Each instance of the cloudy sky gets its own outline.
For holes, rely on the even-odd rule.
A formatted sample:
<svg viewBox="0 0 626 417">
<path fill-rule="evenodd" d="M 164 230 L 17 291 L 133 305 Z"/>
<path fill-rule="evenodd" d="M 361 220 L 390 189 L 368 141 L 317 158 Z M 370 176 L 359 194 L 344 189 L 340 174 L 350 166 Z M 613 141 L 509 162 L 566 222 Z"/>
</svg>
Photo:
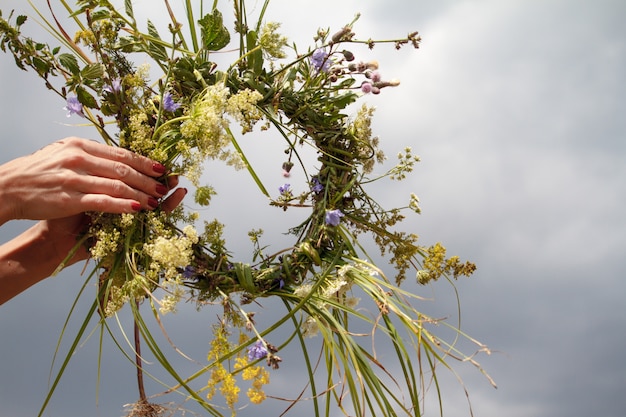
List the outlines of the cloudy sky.
<svg viewBox="0 0 626 417">
<path fill-rule="evenodd" d="M 350 21 L 357 10 L 363 15 L 354 29 L 363 38 L 396 37 L 418 29 L 424 41 L 419 51 L 378 47 L 373 51 L 358 50 L 358 57 L 379 59 L 384 77 L 401 79 L 402 86 L 367 100 L 377 106 L 375 127 L 389 156 L 408 145 L 423 158 L 411 180 L 379 191 L 384 200 L 401 205 L 410 191 L 418 193 L 424 213 L 406 224 L 426 244 L 442 241 L 450 252 L 472 260 L 479 266 L 475 276 L 458 282 L 464 331 L 490 346 L 494 353 L 477 357 L 499 386 L 496 391 L 472 368 L 459 364 L 457 369 L 465 381 L 476 417 L 561 417 L 582 416 L 623 417 L 626 413 L 626 280 L 626 220 L 623 214 L 626 201 L 626 66 L 626 3 L 620 0 L 480 0 L 470 1 L 374 0 L 316 1 L 274 0 L 267 18 L 283 22 L 284 33 L 298 42 L 307 42 L 318 26 L 336 28 Z M 46 394 L 51 360 L 67 311 L 83 280 L 78 266 L 42 283 L 0 307 L 0 414 L 19 417 L 35 415 Z M 0 55 L 0 120 L 3 126 L 0 163 L 30 152 L 67 135 L 88 135 L 90 131 L 68 126 L 62 105 L 33 75 L 15 70 L 11 56 Z M 100 415 L 117 416 L 122 414 L 120 405 L 136 400 L 132 369 L 107 341 L 96 408 L 97 334 L 77 351 L 46 416 Z M 238 203 L 233 206 L 226 198 L 205 217 L 219 216 L 236 235 L 255 225 L 240 226 L 241 218 L 253 218 L 249 210 L 265 200 L 255 195 L 245 175 L 229 174 L 214 182 L 217 189 Z M 202 358 L 207 346 L 189 342 L 205 338 L 212 320 L 190 310 L 179 313 L 176 337 Z M 443 282 L 415 290 L 432 299 L 423 309 L 454 319 L 457 308 L 449 286 Z M 452 378 L 444 380 L 444 414 L 451 416 L 469 415 L 463 392 Z M 24 221 L 3 226 L 0 239 L 4 242 L 28 225 Z M 23 1 L 2 0 L 3 13 L 12 7 L 24 10 Z M 287 386 L 290 375 L 284 375 L 277 380 Z M 240 415 L 253 415 L 255 408 L 247 408 Z"/>
</svg>

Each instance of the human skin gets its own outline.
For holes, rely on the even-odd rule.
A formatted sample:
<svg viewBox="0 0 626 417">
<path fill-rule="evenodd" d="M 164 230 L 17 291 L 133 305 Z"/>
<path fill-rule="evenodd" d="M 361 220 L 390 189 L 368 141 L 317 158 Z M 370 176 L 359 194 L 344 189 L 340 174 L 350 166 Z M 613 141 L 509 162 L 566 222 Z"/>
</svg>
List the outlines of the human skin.
<svg viewBox="0 0 626 417">
<path fill-rule="evenodd" d="M 52 144 L 31 155 L 16 159 L 0 166 L 0 225 L 15 219 L 41 220 L 30 228 L 5 244 L 0 245 L 0 305 L 50 275 L 65 261 L 65 267 L 87 258 L 87 250 L 81 245 L 70 260 L 66 259 L 68 255 L 76 246 L 78 237 L 88 225 L 88 217 L 83 212 L 94 211 L 117 213 L 129 213 L 159 207 L 166 211 L 172 211 L 180 203 L 186 193 L 186 189 L 176 189 L 161 204 L 157 199 L 163 197 L 178 185 L 178 177 L 168 177 L 167 186 L 156 180 L 165 174 L 165 168 L 160 164 L 122 149 L 118 149 L 85 139 L 68 138 Z"/>
</svg>

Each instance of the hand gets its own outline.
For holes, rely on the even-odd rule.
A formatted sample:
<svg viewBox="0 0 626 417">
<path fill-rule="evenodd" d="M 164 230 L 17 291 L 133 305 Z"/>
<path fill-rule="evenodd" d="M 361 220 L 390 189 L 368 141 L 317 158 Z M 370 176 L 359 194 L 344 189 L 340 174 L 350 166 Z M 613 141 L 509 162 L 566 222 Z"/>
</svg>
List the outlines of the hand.
<svg viewBox="0 0 626 417">
<path fill-rule="evenodd" d="M 83 213 L 67 217 L 41 221 L 36 227 L 40 228 L 44 237 L 40 239 L 40 243 L 45 244 L 55 252 L 49 254 L 52 264 L 55 268 L 65 261 L 65 267 L 80 261 L 88 258 L 89 254 L 85 244 L 78 247 L 71 259 L 66 259 L 69 253 L 73 250 L 77 243 L 79 236 L 85 232 L 89 226 L 89 216 Z M 161 205 L 161 209 L 167 212 L 171 212 L 179 205 L 186 194 L 188 190 L 181 188 L 174 191 Z M 169 183 L 170 187 L 175 188 L 178 184 L 178 177 L 171 177 Z"/>
<path fill-rule="evenodd" d="M 31 155 L 16 159 L 0 167 L 0 224 L 13 219 L 33 219 L 37 220 L 63 218 L 87 211 L 97 211 L 115 213 L 127 213 L 157 207 L 159 198 L 165 195 L 170 188 L 160 183 L 155 179 L 165 174 L 165 167 L 149 159 L 124 149 L 101 144 L 90 140 L 75 138 L 67 138 L 47 146 Z"/>
<path fill-rule="evenodd" d="M 80 235 L 88 228 L 89 218 L 86 214 L 81 213 L 71 216 L 40 221 L 20 235 L 5 244 L 0 245 L 0 305 L 50 275 L 64 262 L 66 267 L 81 260 L 87 259 L 89 255 L 88 251 L 84 245 L 80 245 L 70 259 L 66 259 L 68 255 L 76 246 Z M 177 207 L 186 193 L 186 189 L 177 189 L 160 205 L 163 210 L 170 211 Z M 170 186 L 175 187 L 179 181 L 176 177 L 171 177 Z"/>
</svg>

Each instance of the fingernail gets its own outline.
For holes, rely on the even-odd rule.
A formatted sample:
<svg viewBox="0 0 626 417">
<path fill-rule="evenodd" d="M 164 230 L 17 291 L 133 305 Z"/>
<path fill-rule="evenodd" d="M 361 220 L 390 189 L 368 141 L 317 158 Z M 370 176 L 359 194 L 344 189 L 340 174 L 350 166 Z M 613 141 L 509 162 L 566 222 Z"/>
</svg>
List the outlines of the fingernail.
<svg viewBox="0 0 626 417">
<path fill-rule="evenodd" d="M 157 184 L 155 188 L 156 188 L 156 192 L 161 196 L 164 196 L 168 191 L 168 187 L 162 184 Z"/>
<path fill-rule="evenodd" d="M 153 209 L 157 208 L 159 204 L 159 203 L 155 198 L 151 197 L 149 197 L 148 200 L 148 206 Z"/>
<path fill-rule="evenodd" d="M 159 174 L 165 174 L 167 169 L 165 166 L 159 163 L 155 163 L 152 165 L 153 171 Z"/>
<path fill-rule="evenodd" d="M 131 206 L 132 210 L 136 212 L 141 210 L 141 204 L 138 202 L 135 201 L 131 203 Z"/>
</svg>

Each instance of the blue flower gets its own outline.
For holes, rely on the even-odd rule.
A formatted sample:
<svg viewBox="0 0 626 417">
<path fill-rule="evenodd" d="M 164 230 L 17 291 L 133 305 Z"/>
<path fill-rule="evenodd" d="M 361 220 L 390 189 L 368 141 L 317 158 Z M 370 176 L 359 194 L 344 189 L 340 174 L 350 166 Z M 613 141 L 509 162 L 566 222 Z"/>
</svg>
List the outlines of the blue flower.
<svg viewBox="0 0 626 417">
<path fill-rule="evenodd" d="M 339 225 L 341 218 L 345 215 L 338 209 L 334 209 L 336 210 L 329 210 L 326 212 L 325 219 L 326 224 L 331 226 L 335 226 Z"/>
<path fill-rule="evenodd" d="M 327 72 L 330 66 L 330 62 L 328 58 L 328 53 L 322 48 L 317 48 L 312 54 L 310 58 L 311 63 L 317 71 Z"/>
<path fill-rule="evenodd" d="M 289 183 L 286 183 L 284 184 L 278 188 L 281 195 L 285 195 L 290 193 L 291 192 Z"/>
<path fill-rule="evenodd" d="M 317 177 L 313 177 L 311 181 L 311 191 L 317 194 L 318 193 L 322 192 L 324 188 Z"/>
<path fill-rule="evenodd" d="M 180 106 L 180 104 L 175 102 L 172 96 L 169 92 L 166 92 L 163 96 L 163 109 L 166 111 L 171 112 L 175 112 Z"/>
<path fill-rule="evenodd" d="M 261 340 L 259 340 L 253 345 L 249 347 L 248 348 L 248 357 L 249 361 L 252 361 L 261 359 L 266 357 L 267 355 L 267 350 Z"/>
<path fill-rule="evenodd" d="M 194 277 L 196 273 L 196 268 L 191 265 L 187 265 L 189 266 L 186 266 L 182 273 L 183 278 L 188 279 L 192 278 Z"/>
<path fill-rule="evenodd" d="M 75 95 L 69 95 L 66 100 L 66 105 L 63 109 L 67 111 L 67 117 L 69 117 L 73 114 L 76 114 L 84 118 L 83 110 L 83 106 Z"/>
<path fill-rule="evenodd" d="M 117 93 L 121 91 L 121 78 L 117 78 L 113 80 L 112 81 L 110 85 L 104 85 L 103 90 L 104 91 L 113 94 L 113 93 Z"/>
</svg>

